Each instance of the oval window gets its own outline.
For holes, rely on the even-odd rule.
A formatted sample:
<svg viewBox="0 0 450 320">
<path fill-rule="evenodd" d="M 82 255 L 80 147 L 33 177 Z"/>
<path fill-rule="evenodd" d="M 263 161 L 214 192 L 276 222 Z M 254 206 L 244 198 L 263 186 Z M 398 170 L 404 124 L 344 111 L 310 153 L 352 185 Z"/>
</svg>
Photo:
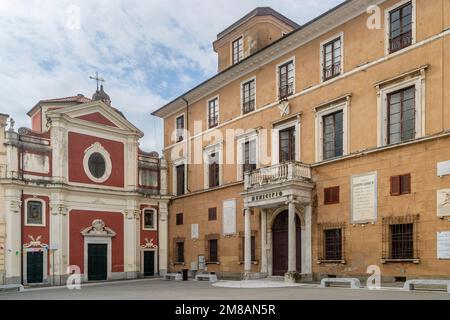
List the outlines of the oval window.
<svg viewBox="0 0 450 320">
<path fill-rule="evenodd" d="M 97 178 L 98 179 L 102 178 L 105 174 L 106 168 L 106 163 L 105 159 L 101 153 L 95 152 L 89 157 L 88 164 L 89 170 L 93 177 Z"/>
</svg>

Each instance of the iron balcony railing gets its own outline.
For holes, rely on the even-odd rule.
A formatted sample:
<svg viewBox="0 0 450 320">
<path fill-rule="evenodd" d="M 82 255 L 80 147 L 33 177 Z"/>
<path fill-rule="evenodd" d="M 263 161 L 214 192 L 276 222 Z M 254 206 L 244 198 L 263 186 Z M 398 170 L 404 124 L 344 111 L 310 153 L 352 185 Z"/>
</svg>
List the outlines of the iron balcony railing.
<svg viewBox="0 0 450 320">
<path fill-rule="evenodd" d="M 246 190 L 253 188 L 261 187 L 267 185 L 280 183 L 290 181 L 309 179 L 311 179 L 311 166 L 298 162 L 284 162 L 286 163 L 279 164 L 269 167 L 262 168 L 252 171 L 245 173 L 244 186 Z"/>
</svg>

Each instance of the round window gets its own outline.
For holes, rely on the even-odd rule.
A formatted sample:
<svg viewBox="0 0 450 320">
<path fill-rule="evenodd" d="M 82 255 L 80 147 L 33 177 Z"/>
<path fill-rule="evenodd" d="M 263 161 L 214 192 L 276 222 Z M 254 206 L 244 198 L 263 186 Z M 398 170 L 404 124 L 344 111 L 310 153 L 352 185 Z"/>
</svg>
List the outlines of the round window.
<svg viewBox="0 0 450 320">
<path fill-rule="evenodd" d="M 93 177 L 97 178 L 98 179 L 102 178 L 105 174 L 106 168 L 106 163 L 105 159 L 101 153 L 95 152 L 89 157 L 88 164 L 89 170 Z"/>
</svg>

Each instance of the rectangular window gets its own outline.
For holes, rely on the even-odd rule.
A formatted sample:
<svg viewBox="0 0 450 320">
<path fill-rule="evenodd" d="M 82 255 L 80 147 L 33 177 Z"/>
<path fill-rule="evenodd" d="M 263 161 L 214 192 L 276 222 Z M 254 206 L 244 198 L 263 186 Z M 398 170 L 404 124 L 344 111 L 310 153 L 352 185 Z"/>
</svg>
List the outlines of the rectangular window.
<svg viewBox="0 0 450 320">
<path fill-rule="evenodd" d="M 176 126 L 177 138 L 177 142 L 180 142 L 184 140 L 184 132 L 185 126 L 184 119 L 184 115 L 182 115 L 176 118 Z"/>
<path fill-rule="evenodd" d="M 340 199 L 339 198 L 340 188 L 338 185 L 337 187 L 325 188 L 324 191 L 324 204 L 327 205 L 334 204 L 338 204 Z"/>
<path fill-rule="evenodd" d="M 177 214 L 176 215 L 176 225 L 183 225 L 184 221 L 183 220 L 183 213 L 179 213 Z"/>
<path fill-rule="evenodd" d="M 185 262 L 184 259 L 184 242 L 177 242 L 176 245 L 176 263 L 177 263 L 181 264 Z"/>
<path fill-rule="evenodd" d="M 208 128 L 212 128 L 217 126 L 219 123 L 219 100 L 218 98 L 214 98 L 208 102 Z"/>
<path fill-rule="evenodd" d="M 343 155 L 343 111 L 338 111 L 338 112 L 327 115 L 323 117 L 323 160 L 339 157 Z"/>
<path fill-rule="evenodd" d="M 341 74 L 342 66 L 342 44 L 341 37 L 333 40 L 324 45 L 323 46 L 323 80 L 325 81 L 335 77 Z"/>
<path fill-rule="evenodd" d="M 209 208 L 208 211 L 208 220 L 211 221 L 216 221 L 217 219 L 217 208 Z"/>
<path fill-rule="evenodd" d="M 388 105 L 388 144 L 394 144 L 413 139 L 415 138 L 415 86 L 413 86 L 387 95 Z"/>
<path fill-rule="evenodd" d="M 318 250 L 318 258 L 319 262 L 345 262 L 344 245 L 345 223 L 318 223 L 318 239 L 319 243 Z"/>
<path fill-rule="evenodd" d="M 155 227 L 155 214 L 154 210 L 145 210 L 144 213 L 144 229 L 154 229 Z"/>
<path fill-rule="evenodd" d="M 220 183 L 220 166 L 218 157 L 218 153 L 213 153 L 209 155 L 209 160 L 208 164 L 209 168 L 209 188 L 219 187 Z"/>
<path fill-rule="evenodd" d="M 177 196 L 184 195 L 185 193 L 185 166 L 184 164 L 176 167 L 176 186 Z"/>
<path fill-rule="evenodd" d="M 279 132 L 279 158 L 280 156 L 279 162 L 281 163 L 291 161 L 295 161 L 296 157 L 295 146 L 296 141 L 295 137 L 296 133 L 295 127 L 291 127 L 291 128 L 286 129 Z"/>
<path fill-rule="evenodd" d="M 242 60 L 244 56 L 243 45 L 243 37 L 240 37 L 240 38 L 232 42 L 232 59 L 233 59 L 232 63 L 233 65 L 238 63 Z"/>
<path fill-rule="evenodd" d="M 279 96 L 280 100 L 286 99 L 288 97 L 294 93 L 294 84 L 295 76 L 294 63 L 295 62 L 291 61 L 287 63 L 280 66 L 278 71 L 279 75 Z"/>
<path fill-rule="evenodd" d="M 325 253 L 325 260 L 330 261 L 338 261 L 342 260 L 342 229 L 330 229 L 324 231 L 324 235 L 325 241 L 324 243 L 325 247 L 324 249 Z"/>
<path fill-rule="evenodd" d="M 255 110 L 256 82 L 255 80 L 250 80 L 252 81 L 247 82 L 242 85 L 242 92 L 243 114 L 246 114 L 251 112 Z"/>
<path fill-rule="evenodd" d="M 27 219 L 26 224 L 29 225 L 44 225 L 43 208 L 42 202 L 38 201 L 28 201 L 27 204 Z"/>
<path fill-rule="evenodd" d="M 386 263 L 390 260 L 398 261 L 401 260 L 408 260 L 414 262 L 419 260 L 418 241 L 418 229 L 419 215 L 409 215 L 411 216 L 383 217 L 383 259 Z"/>
<path fill-rule="evenodd" d="M 411 177 L 410 173 L 405 175 L 393 176 L 391 178 L 391 196 L 398 196 L 408 194 L 412 193 L 411 192 Z"/>
<path fill-rule="evenodd" d="M 213 239 L 209 240 L 209 261 L 207 262 L 217 263 L 218 261 L 218 240 L 216 239 Z"/>
<path fill-rule="evenodd" d="M 398 51 L 411 45 L 413 41 L 413 10 L 412 1 L 402 6 L 393 10 L 389 14 L 390 27 L 389 34 L 389 48 L 391 53 Z"/>
<path fill-rule="evenodd" d="M 248 141 L 243 144 L 243 171 L 242 169 L 243 174 L 246 172 L 256 170 L 256 142 L 257 141 L 253 140 L 252 141 Z"/>
</svg>

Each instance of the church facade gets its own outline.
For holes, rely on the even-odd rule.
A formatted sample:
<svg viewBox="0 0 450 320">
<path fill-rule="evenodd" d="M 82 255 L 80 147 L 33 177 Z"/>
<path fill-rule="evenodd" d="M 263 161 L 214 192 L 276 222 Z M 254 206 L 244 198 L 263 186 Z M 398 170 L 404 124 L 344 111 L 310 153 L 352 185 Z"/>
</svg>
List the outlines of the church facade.
<svg viewBox="0 0 450 320">
<path fill-rule="evenodd" d="M 64 284 L 69 274 L 80 273 L 82 281 L 102 281 L 156 276 L 167 269 L 167 228 L 168 203 L 165 161 L 156 152 L 146 153 L 139 148 L 139 141 L 144 134 L 129 122 L 120 111 L 111 106 L 110 99 L 101 86 L 90 100 L 83 95 L 40 101 L 28 113 L 33 127 L 15 130 L 13 119 L 7 128 L 3 124 L 0 136 L 1 177 L 0 184 L 2 211 L 0 218 L 0 271 L 3 283 L 28 285 L 43 284 L 57 285 Z M 0 119 L 5 124 L 7 115 Z"/>
<path fill-rule="evenodd" d="M 450 2 L 443 0 L 430 1 L 422 0 L 350 0 L 304 25 L 300 26 L 269 8 L 257 8 L 219 34 L 213 48 L 218 54 L 218 74 L 152 113 L 165 121 L 165 157 L 168 161 L 169 193 L 174 197 L 169 207 L 169 270 L 213 271 L 223 278 L 283 277 L 291 281 L 345 276 L 366 278 L 377 270 L 387 282 L 416 277 L 450 278 L 450 93 L 449 89 L 450 33 Z"/>
</svg>

